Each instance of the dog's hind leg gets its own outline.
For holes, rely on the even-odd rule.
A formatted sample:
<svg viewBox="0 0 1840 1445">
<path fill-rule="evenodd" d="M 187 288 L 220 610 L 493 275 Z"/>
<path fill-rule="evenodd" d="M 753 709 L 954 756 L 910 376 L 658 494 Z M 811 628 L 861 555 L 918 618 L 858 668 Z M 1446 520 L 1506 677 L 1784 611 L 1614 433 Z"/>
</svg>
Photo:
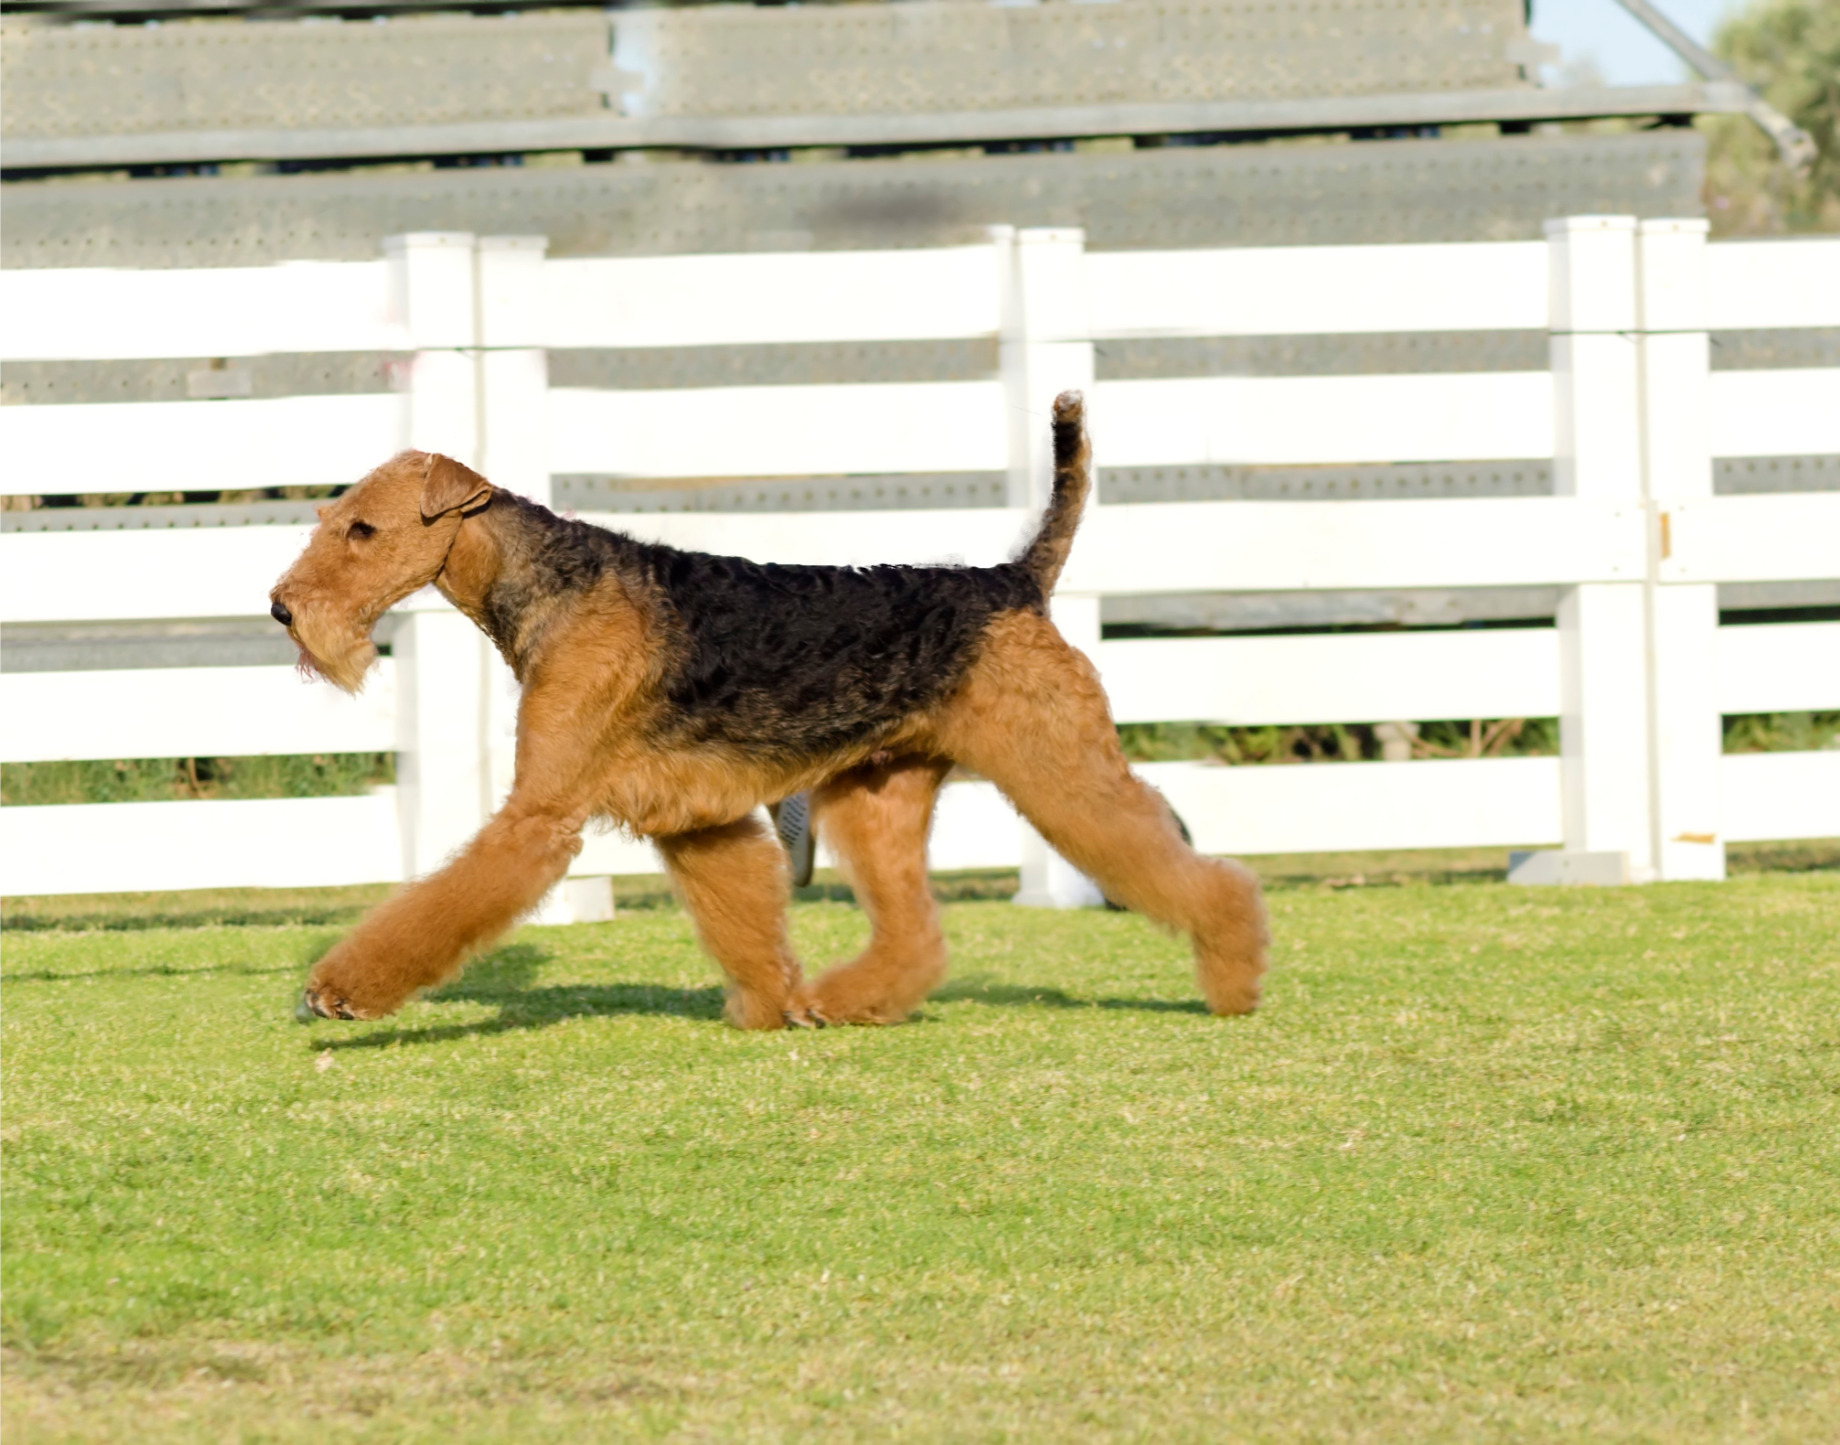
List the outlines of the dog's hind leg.
<svg viewBox="0 0 1840 1445">
<path fill-rule="evenodd" d="M 803 997 L 813 1017 L 828 1023 L 897 1023 L 906 1017 L 945 976 L 947 957 L 936 905 L 928 888 L 926 842 L 937 792 L 951 764 L 937 758 L 909 757 L 885 766 L 854 769 L 825 784 L 813 794 L 814 824 L 839 861 L 871 923 L 873 937 L 859 956 L 828 971 L 804 989 Z"/>
<path fill-rule="evenodd" d="M 1098 882 L 1108 897 L 1189 935 L 1196 950 L 1198 983 L 1211 1011 L 1221 1014 L 1247 1013 L 1257 1006 L 1268 941 L 1265 913 L 1256 879 L 1239 864 L 1200 857 L 1185 842 L 1163 797 L 1132 775 L 1119 745 L 1102 687 L 1092 666 L 1039 614 L 1014 611 L 993 622 L 977 663 L 936 724 L 942 749 L 992 780 L 1059 853 Z"/>
<path fill-rule="evenodd" d="M 786 858 L 780 844 L 758 818 L 750 816 L 725 825 L 662 837 L 656 841 L 703 945 L 728 975 L 730 986 L 725 1012 L 729 1022 L 743 1029 L 777 1029 L 791 1022 L 804 1022 L 794 999 L 802 978 L 787 937 L 785 913 L 789 894 Z"/>
</svg>

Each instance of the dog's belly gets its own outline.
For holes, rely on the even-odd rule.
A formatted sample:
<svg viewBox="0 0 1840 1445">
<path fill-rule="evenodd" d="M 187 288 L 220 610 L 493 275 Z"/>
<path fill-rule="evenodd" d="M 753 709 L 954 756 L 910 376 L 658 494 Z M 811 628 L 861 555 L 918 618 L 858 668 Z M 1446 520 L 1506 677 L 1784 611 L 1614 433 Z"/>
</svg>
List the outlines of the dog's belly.
<svg viewBox="0 0 1840 1445">
<path fill-rule="evenodd" d="M 626 763 L 608 782 L 595 809 L 641 837 L 663 837 L 732 823 L 766 804 L 810 788 L 852 768 L 892 757 L 935 752 L 922 719 L 904 719 L 869 743 L 843 748 L 824 756 L 789 761 L 762 753 L 755 757 L 720 744 L 651 751 Z"/>
</svg>

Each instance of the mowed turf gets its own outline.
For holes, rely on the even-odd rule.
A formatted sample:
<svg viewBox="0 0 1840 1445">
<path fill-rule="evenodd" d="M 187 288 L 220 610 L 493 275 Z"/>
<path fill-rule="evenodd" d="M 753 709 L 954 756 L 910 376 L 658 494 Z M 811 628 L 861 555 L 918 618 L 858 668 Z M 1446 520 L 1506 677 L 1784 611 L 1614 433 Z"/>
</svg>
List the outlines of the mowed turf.
<svg viewBox="0 0 1840 1445">
<path fill-rule="evenodd" d="M 1210 1019 L 1195 1004 L 1184 948 L 1135 917 L 952 904 L 953 981 L 912 1026 L 743 1036 L 718 1023 L 719 994 L 679 912 L 636 912 L 607 925 L 522 932 L 445 991 L 377 1024 L 297 1026 L 289 1015 L 305 967 L 335 931 L 291 926 L 7 935 L 4 965 L 5 1430 L 9 1445 L 41 1440 L 589 1440 L 1833 1439 L 1840 1434 L 1840 878 L 1819 874 L 1607 891 L 1465 886 L 1278 890 L 1268 1007 L 1249 1020 Z M 866 929 L 846 903 L 798 905 L 793 928 L 808 960 L 847 952 Z"/>
</svg>

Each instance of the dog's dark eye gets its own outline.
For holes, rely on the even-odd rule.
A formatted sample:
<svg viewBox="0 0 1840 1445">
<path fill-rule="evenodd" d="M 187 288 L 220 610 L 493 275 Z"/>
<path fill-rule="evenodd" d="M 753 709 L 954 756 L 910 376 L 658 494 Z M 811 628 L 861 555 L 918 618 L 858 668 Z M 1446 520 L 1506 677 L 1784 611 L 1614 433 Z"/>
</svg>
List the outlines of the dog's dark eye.
<svg viewBox="0 0 1840 1445">
<path fill-rule="evenodd" d="M 348 531 L 348 537 L 352 539 L 365 539 L 374 535 L 376 530 L 374 526 L 362 520 L 351 522 Z"/>
</svg>

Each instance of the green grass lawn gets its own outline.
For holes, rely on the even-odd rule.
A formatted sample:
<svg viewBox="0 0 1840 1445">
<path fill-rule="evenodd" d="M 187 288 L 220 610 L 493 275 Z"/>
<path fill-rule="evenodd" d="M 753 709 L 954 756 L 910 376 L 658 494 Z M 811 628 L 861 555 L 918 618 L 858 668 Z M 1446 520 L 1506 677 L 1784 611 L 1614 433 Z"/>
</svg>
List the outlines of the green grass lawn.
<svg viewBox="0 0 1840 1445">
<path fill-rule="evenodd" d="M 1194 1003 L 1184 948 L 1136 918 L 965 901 L 947 908 L 956 973 L 919 1023 L 895 1029 L 741 1036 L 718 1023 L 719 995 L 680 912 L 659 906 L 599 926 L 523 931 L 448 989 L 379 1024 L 296 1026 L 289 1014 L 305 966 L 337 933 L 324 925 L 6 933 L 4 963 L 4 1421 L 8 1445 L 40 1440 L 1141 1439 L 1833 1439 L 1840 1431 L 1840 876 L 1820 873 L 1630 890 L 1520 890 L 1492 884 L 1277 890 L 1269 1005 L 1251 1020 L 1212 1020 Z M 848 951 L 865 927 L 847 903 L 811 902 L 793 914 L 808 959 Z"/>
</svg>

